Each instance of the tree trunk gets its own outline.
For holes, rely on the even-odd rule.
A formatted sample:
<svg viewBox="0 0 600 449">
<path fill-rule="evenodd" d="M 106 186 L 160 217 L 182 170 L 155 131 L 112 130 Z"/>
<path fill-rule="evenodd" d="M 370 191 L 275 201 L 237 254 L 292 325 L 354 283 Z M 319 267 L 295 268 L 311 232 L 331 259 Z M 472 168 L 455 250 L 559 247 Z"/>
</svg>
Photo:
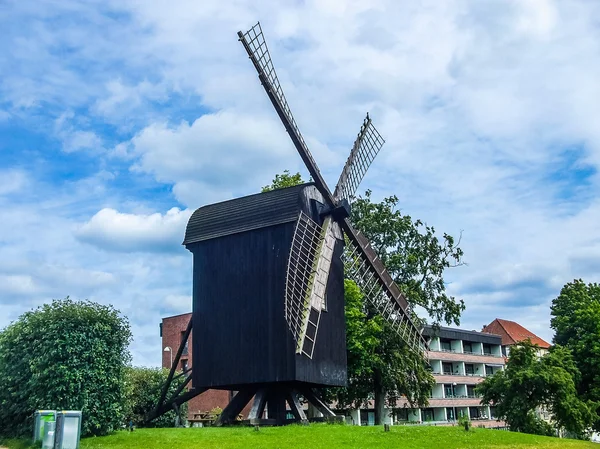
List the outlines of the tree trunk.
<svg viewBox="0 0 600 449">
<path fill-rule="evenodd" d="M 380 370 L 376 369 L 374 372 L 374 397 L 375 419 L 375 425 L 382 425 L 384 422 L 385 416 L 385 392 L 382 383 L 382 375 Z"/>
</svg>

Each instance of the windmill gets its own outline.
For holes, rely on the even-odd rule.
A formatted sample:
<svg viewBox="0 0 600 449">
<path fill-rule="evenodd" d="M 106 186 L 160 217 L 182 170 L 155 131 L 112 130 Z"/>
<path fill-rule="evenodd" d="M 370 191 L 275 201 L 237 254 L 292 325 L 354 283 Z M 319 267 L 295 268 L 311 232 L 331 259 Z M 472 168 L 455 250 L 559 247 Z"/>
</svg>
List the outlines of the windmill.
<svg viewBox="0 0 600 449">
<path fill-rule="evenodd" d="M 412 320 L 410 306 L 366 238 L 352 226 L 350 219 L 350 202 L 368 168 L 385 142 L 367 113 L 333 193 L 326 184 L 294 119 L 276 74 L 260 24 L 238 36 L 257 72 L 259 79 L 313 180 L 307 184 L 258 194 L 201 207 L 195 211 L 188 222 L 184 244 L 194 258 L 193 316 L 182 341 L 186 342 L 193 326 L 192 352 L 195 368 L 179 375 L 187 376 L 184 385 L 192 382 L 192 389 L 182 394 L 183 386 L 166 401 L 166 384 L 157 407 L 147 418 L 153 418 L 210 388 L 238 391 L 219 417 L 219 424 L 232 422 L 253 397 L 249 418 L 251 423 L 285 424 L 288 405 L 294 421 L 305 421 L 306 417 L 299 402 L 299 396 L 303 397 L 329 419 L 336 415 L 319 397 L 318 388 L 325 386 L 345 386 L 347 381 L 344 306 L 344 278 L 352 279 L 359 286 L 365 297 L 414 352 L 424 351 L 426 344 L 420 329 Z M 182 349 L 180 347 L 167 382 L 171 383 Z M 266 408 L 268 419 L 262 419 Z"/>
</svg>

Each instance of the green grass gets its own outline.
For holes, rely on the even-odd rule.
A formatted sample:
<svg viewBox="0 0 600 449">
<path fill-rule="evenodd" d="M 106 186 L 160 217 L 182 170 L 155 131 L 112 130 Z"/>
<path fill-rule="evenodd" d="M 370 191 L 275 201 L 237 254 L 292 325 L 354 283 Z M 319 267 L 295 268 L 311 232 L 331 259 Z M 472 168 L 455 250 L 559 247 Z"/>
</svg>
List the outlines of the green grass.
<svg viewBox="0 0 600 449">
<path fill-rule="evenodd" d="M 310 426 L 291 426 L 276 428 L 261 427 L 259 431 L 247 427 L 231 428 L 146 429 L 137 429 L 132 434 L 124 431 L 105 437 L 82 439 L 81 449 L 140 449 L 163 448 L 217 448 L 221 449 L 248 448 L 274 449 L 303 448 L 309 449 L 396 448 L 414 449 L 421 448 L 447 449 L 528 448 L 599 448 L 594 443 L 538 436 L 495 430 L 477 428 L 467 432 L 458 427 L 412 426 L 402 426 L 392 427 L 390 432 L 384 432 L 382 426 L 367 427 L 314 424 Z M 18 445 L 13 441 L 3 443 L 11 449 L 20 449 L 28 446 Z"/>
</svg>

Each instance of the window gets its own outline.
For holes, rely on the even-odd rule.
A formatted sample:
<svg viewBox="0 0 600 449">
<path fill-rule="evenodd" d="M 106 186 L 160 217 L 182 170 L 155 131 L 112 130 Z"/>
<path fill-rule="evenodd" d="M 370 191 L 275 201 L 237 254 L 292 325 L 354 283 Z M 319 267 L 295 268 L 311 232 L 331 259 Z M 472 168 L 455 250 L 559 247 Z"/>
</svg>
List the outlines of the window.
<svg viewBox="0 0 600 449">
<path fill-rule="evenodd" d="M 467 396 L 470 398 L 476 398 L 477 396 L 475 392 L 475 386 L 473 385 L 467 385 Z"/>
<path fill-rule="evenodd" d="M 490 355 L 492 354 L 491 345 L 487 344 L 483 344 L 483 353 L 486 355 Z"/>
<path fill-rule="evenodd" d="M 452 367 L 452 363 L 442 363 L 442 368 L 443 374 L 450 375 L 453 373 Z"/>
<path fill-rule="evenodd" d="M 440 347 L 442 351 L 451 351 L 451 342 L 450 340 L 440 339 Z"/>
<path fill-rule="evenodd" d="M 444 394 L 446 398 L 450 398 L 454 397 L 454 392 L 453 385 L 451 384 L 444 384 Z"/>
<path fill-rule="evenodd" d="M 465 371 L 466 375 L 473 375 L 474 373 L 474 365 L 472 364 L 465 364 Z"/>
<path fill-rule="evenodd" d="M 188 340 L 185 340 L 185 343 L 183 349 L 182 355 L 188 355 Z M 185 332 L 181 332 L 181 343 L 184 343 L 184 340 Z"/>
<path fill-rule="evenodd" d="M 477 419 L 481 418 L 481 416 L 480 409 L 477 407 L 469 407 L 469 415 L 470 419 Z"/>
<path fill-rule="evenodd" d="M 181 368 L 183 372 L 186 372 L 188 369 L 188 360 L 182 360 L 181 363 Z"/>
<path fill-rule="evenodd" d="M 422 409 L 422 420 L 426 422 L 430 421 L 434 421 L 434 410 L 431 408 L 424 408 L 426 409 Z"/>
<path fill-rule="evenodd" d="M 448 407 L 447 409 L 446 407 L 446 412 L 447 420 L 455 420 L 454 408 L 452 408 Z"/>
<path fill-rule="evenodd" d="M 396 410 L 395 414 L 398 421 L 408 421 L 408 409 L 404 408 L 401 408 Z"/>
<path fill-rule="evenodd" d="M 463 352 L 466 353 L 472 353 L 473 351 L 472 343 L 470 342 L 463 342 Z"/>
</svg>

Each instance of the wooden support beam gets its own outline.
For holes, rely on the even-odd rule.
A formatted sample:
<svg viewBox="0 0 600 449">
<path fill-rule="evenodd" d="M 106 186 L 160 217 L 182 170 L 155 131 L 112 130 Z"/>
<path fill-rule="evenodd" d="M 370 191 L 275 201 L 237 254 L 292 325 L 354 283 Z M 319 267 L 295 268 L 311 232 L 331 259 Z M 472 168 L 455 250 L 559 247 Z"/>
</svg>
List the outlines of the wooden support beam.
<svg viewBox="0 0 600 449">
<path fill-rule="evenodd" d="M 294 416 L 296 420 L 302 423 L 307 423 L 308 421 L 300 403 L 297 396 L 296 392 L 292 390 L 288 392 L 287 397 L 287 401 L 290 407 L 291 411 Z"/>
<path fill-rule="evenodd" d="M 257 392 L 254 398 L 253 404 L 250 410 L 248 418 L 250 420 L 258 419 L 262 419 L 267 399 L 267 390 L 264 388 L 260 388 Z"/>
<path fill-rule="evenodd" d="M 215 423 L 215 426 L 220 426 L 234 422 L 240 413 L 250 400 L 256 393 L 258 388 L 251 386 L 238 392 L 224 409 Z"/>
<path fill-rule="evenodd" d="M 299 392 L 304 395 L 305 398 L 322 413 L 324 417 L 336 417 L 335 413 L 322 401 L 311 388 L 305 387 L 300 387 Z"/>
</svg>

